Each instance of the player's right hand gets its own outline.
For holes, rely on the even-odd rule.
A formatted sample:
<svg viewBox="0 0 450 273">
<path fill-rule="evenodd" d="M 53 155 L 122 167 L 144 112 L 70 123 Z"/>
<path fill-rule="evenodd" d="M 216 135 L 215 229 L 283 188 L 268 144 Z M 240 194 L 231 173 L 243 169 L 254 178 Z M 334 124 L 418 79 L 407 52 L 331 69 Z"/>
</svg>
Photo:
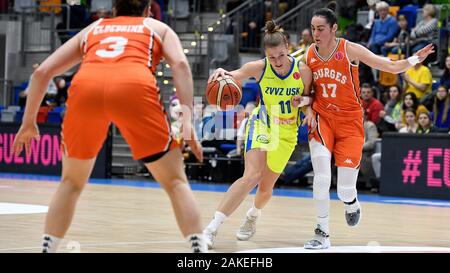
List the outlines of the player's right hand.
<svg viewBox="0 0 450 273">
<path fill-rule="evenodd" d="M 208 80 L 208 83 L 210 83 L 216 80 L 217 80 L 217 78 L 221 77 L 223 78 L 227 76 L 227 75 L 232 76 L 230 72 L 222 68 L 219 68 L 215 70 L 214 73 L 211 74 Z"/>
<path fill-rule="evenodd" d="M 30 146 L 32 139 L 34 139 L 38 141 L 40 138 L 39 130 L 37 125 L 38 124 L 35 123 L 31 124 L 22 124 L 18 132 L 15 137 L 13 144 L 13 151 L 17 157 L 22 152 L 24 145 L 25 147 L 26 154 L 30 154 Z"/>
</svg>

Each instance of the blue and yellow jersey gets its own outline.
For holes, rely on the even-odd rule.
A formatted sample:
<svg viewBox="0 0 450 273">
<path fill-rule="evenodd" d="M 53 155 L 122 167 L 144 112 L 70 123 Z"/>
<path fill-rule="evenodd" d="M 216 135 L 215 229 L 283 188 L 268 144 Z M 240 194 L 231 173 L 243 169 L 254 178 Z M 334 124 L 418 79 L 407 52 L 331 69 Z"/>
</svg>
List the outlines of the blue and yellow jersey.
<svg viewBox="0 0 450 273">
<path fill-rule="evenodd" d="M 258 81 L 261 90 L 260 101 L 260 105 L 254 110 L 247 123 L 245 149 L 246 153 L 254 149 L 261 149 L 267 152 L 267 165 L 272 172 L 281 173 L 285 167 L 294 150 L 297 143 L 297 137 L 298 127 L 300 123 L 300 109 L 292 107 L 292 97 L 303 94 L 304 87 L 299 70 L 299 61 L 291 57 L 292 61 L 291 67 L 288 73 L 284 76 L 280 76 L 271 66 L 266 57 L 265 62 L 265 67 L 259 82 Z"/>
<path fill-rule="evenodd" d="M 296 95 L 303 95 L 304 86 L 299 69 L 299 61 L 290 56 L 292 60 L 290 71 L 284 76 L 279 75 L 273 68 L 267 58 L 264 59 L 265 65 L 262 75 L 258 83 L 260 87 L 261 91 L 259 111 L 266 111 L 268 118 L 268 126 L 270 127 L 274 124 L 281 125 L 281 128 L 288 127 L 298 127 L 300 123 L 300 109 L 292 107 L 292 98 Z"/>
</svg>

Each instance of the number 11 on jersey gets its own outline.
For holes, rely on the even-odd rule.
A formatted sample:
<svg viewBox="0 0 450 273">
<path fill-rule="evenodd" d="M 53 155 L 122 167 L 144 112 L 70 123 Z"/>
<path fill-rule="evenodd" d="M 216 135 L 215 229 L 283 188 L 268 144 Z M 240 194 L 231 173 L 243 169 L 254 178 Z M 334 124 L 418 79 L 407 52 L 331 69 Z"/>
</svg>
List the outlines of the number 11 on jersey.
<svg viewBox="0 0 450 273">
<path fill-rule="evenodd" d="M 281 113 L 284 114 L 287 112 L 288 114 L 292 112 L 291 109 L 291 101 L 289 100 L 285 101 L 280 101 L 279 104 L 281 108 Z M 286 104 L 286 108 L 285 106 Z"/>
</svg>

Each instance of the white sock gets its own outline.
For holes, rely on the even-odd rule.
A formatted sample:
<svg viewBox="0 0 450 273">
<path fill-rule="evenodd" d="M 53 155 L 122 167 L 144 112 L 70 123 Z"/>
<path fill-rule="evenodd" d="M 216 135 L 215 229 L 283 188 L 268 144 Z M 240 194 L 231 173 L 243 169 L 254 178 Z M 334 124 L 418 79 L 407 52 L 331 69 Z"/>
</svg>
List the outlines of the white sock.
<svg viewBox="0 0 450 273">
<path fill-rule="evenodd" d="M 44 234 L 42 238 L 43 238 L 42 247 L 43 247 L 42 250 L 43 253 L 56 253 L 57 250 L 61 242 L 62 238 L 58 238 L 58 237 L 47 234 Z"/>
<path fill-rule="evenodd" d="M 328 198 L 321 200 L 314 199 L 316 200 L 314 200 L 316 208 L 316 219 L 317 223 L 320 227 L 321 230 L 328 234 L 329 232 L 329 212 L 330 202 L 329 195 L 328 193 Z"/>
<path fill-rule="evenodd" d="M 208 248 L 203 234 L 201 233 L 197 233 L 199 234 L 192 234 L 187 236 L 186 239 L 189 244 L 190 248 L 191 248 L 192 252 L 197 253 L 206 253 L 208 252 Z"/>
<path fill-rule="evenodd" d="M 216 211 L 212 220 L 206 228 L 207 229 L 212 232 L 216 232 L 222 223 L 226 220 L 227 216 L 221 212 L 220 211 Z"/>
<path fill-rule="evenodd" d="M 254 203 L 253 202 L 252 208 L 250 208 L 247 212 L 247 216 L 250 217 L 259 217 L 261 214 L 261 209 L 256 208 Z"/>
<path fill-rule="evenodd" d="M 326 233 L 329 234 L 329 217 L 328 215 L 324 217 L 319 217 L 319 216 L 315 219 L 317 219 L 317 223 L 318 227 L 319 228 Z"/>
</svg>

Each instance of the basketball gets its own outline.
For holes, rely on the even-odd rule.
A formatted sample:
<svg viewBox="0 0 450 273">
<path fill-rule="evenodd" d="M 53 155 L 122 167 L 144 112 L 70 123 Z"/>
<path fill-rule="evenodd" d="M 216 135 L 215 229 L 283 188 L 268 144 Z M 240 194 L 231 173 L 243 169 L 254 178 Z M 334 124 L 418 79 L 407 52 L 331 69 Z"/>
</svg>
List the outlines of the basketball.
<svg viewBox="0 0 450 273">
<path fill-rule="evenodd" d="M 229 77 L 224 78 L 220 77 L 216 80 L 207 84 L 206 91 L 206 97 L 209 104 L 213 105 L 217 105 L 221 110 L 225 110 L 234 108 L 240 101 L 242 97 L 242 92 L 240 84 L 231 77 L 227 76 Z"/>
</svg>

